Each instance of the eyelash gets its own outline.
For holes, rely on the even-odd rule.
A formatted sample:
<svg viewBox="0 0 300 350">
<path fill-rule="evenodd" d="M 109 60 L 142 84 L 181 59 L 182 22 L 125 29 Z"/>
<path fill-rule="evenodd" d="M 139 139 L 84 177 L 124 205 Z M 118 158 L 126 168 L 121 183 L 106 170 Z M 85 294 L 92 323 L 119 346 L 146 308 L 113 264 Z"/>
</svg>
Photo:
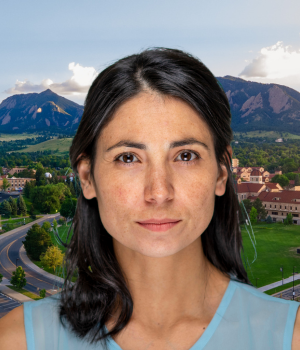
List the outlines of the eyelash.
<svg viewBox="0 0 300 350">
<path fill-rule="evenodd" d="M 199 154 L 197 152 L 189 150 L 184 150 L 175 158 L 177 158 L 183 153 L 192 153 L 197 156 L 196 157 L 195 159 L 188 161 L 180 161 L 184 163 L 186 164 L 184 165 L 191 165 L 191 163 L 193 163 L 197 160 L 201 158 Z M 126 163 L 122 161 L 121 161 L 118 159 L 124 155 L 132 155 L 137 158 L 138 157 L 134 154 L 130 152 L 125 152 L 120 154 L 113 160 L 116 162 L 122 163 L 122 165 L 127 166 L 132 166 L 133 163 L 137 163 L 136 162 Z"/>
</svg>

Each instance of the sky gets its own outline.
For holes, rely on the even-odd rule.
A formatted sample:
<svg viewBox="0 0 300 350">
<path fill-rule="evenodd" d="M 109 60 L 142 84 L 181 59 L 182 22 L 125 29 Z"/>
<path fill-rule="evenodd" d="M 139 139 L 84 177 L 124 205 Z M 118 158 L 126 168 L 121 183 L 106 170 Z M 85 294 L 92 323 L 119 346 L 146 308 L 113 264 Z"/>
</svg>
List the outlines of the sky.
<svg viewBox="0 0 300 350">
<path fill-rule="evenodd" d="M 0 36 L 0 102 L 10 96 L 22 93 L 41 92 L 48 88 L 61 95 L 82 105 L 89 87 L 97 75 L 108 66 L 122 57 L 139 52 L 150 47 L 165 47 L 181 49 L 196 56 L 217 76 L 231 75 L 247 80 L 265 83 L 276 83 L 288 86 L 300 92 L 300 0 L 294 0 L 226 0 L 153 0 L 149 1 L 131 0 L 89 0 L 85 1 L 53 0 L 49 1 L 23 0 L 6 1 L 0 0 L 1 7 Z"/>
</svg>

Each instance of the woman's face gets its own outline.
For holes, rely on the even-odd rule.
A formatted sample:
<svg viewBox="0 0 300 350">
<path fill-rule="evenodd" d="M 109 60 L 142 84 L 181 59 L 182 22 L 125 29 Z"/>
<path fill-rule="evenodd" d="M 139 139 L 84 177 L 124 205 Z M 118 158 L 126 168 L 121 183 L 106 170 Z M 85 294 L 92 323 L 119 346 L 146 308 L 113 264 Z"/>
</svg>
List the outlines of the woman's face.
<svg viewBox="0 0 300 350">
<path fill-rule="evenodd" d="M 227 174 L 225 166 L 221 166 L 224 172 L 219 174 L 213 146 L 213 138 L 206 124 L 188 104 L 177 98 L 163 97 L 154 93 L 140 93 L 139 95 L 121 105 L 109 123 L 103 129 L 98 139 L 94 171 L 94 181 L 86 189 L 83 184 L 83 192 L 86 198 L 97 198 L 101 220 L 108 233 L 115 239 L 114 243 L 141 254 L 152 257 L 163 257 L 177 253 L 199 238 L 211 221 L 214 210 L 215 195 L 222 196 L 225 192 Z M 163 219 L 179 221 L 175 224 L 153 224 L 143 225 L 139 222 L 154 219 L 159 222 Z"/>
</svg>

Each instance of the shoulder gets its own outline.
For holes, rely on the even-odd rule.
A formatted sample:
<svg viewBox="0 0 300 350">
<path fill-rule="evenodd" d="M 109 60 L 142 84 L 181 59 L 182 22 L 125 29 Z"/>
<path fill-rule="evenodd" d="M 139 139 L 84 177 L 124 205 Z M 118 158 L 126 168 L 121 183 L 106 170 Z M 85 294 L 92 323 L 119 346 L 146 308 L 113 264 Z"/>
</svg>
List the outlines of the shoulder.
<svg viewBox="0 0 300 350">
<path fill-rule="evenodd" d="M 299 307 L 297 312 L 296 319 L 294 327 L 294 329 L 292 341 L 292 350 L 300 350 L 300 307 Z"/>
<path fill-rule="evenodd" d="M 0 339 L 1 349 L 20 350 L 27 350 L 26 340 L 24 320 L 24 313 L 23 304 L 11 311 L 6 315 L 0 319 Z"/>
</svg>

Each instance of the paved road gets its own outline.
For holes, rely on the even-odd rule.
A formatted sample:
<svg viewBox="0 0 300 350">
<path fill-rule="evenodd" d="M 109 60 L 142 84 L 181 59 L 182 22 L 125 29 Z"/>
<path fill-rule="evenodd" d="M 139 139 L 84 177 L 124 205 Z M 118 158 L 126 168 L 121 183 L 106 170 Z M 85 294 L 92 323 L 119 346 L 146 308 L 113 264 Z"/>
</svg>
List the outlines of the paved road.
<svg viewBox="0 0 300 350">
<path fill-rule="evenodd" d="M 293 298 L 293 289 L 292 287 L 277 293 L 272 295 L 278 298 L 282 297 L 281 298 L 283 299 L 290 300 Z M 294 295 L 295 300 L 299 298 L 297 297 L 300 297 L 300 285 L 298 285 L 294 287 L 295 297 Z M 299 300 L 300 302 L 300 299 Z"/>
<path fill-rule="evenodd" d="M 35 271 L 24 265 L 19 256 L 19 250 L 23 243 L 21 242 L 24 240 L 28 230 L 35 222 L 33 222 L 28 225 L 14 234 L 5 238 L 5 239 L 0 240 L 0 273 L 8 279 L 10 279 L 13 271 L 15 271 L 16 267 L 16 263 L 18 263 L 18 266 L 22 266 L 26 274 L 27 283 L 24 289 L 34 293 L 38 294 L 38 289 L 46 289 L 46 297 L 52 294 L 52 290 L 54 286 L 53 281 L 45 276 Z M 48 215 L 38 224 L 42 225 L 43 222 L 46 221 L 52 222 L 54 218 L 53 215 Z M 16 261 L 17 257 L 20 260 Z"/>
<path fill-rule="evenodd" d="M 0 318 L 2 317 L 10 311 L 15 308 L 21 305 L 22 304 L 5 295 L 1 293 L 0 294 Z"/>
</svg>

